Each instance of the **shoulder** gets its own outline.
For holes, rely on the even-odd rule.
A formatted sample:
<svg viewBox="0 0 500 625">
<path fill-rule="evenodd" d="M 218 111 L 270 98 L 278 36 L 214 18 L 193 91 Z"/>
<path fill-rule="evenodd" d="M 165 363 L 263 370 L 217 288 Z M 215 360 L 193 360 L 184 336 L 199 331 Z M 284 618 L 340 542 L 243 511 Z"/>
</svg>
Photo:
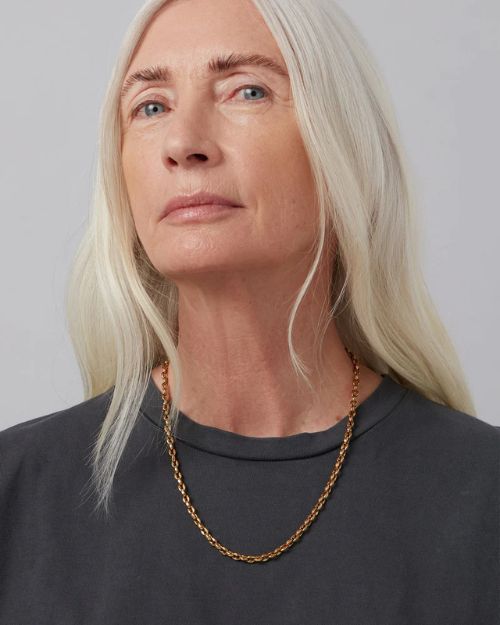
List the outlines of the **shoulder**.
<svg viewBox="0 0 500 625">
<path fill-rule="evenodd" d="M 458 437 L 477 437 L 478 440 L 491 438 L 496 441 L 500 440 L 500 427 L 489 423 L 481 418 L 431 400 L 420 393 L 410 389 L 407 394 L 405 407 L 410 420 L 417 420 L 425 425 L 428 430 L 436 435 L 440 433 Z"/>
<path fill-rule="evenodd" d="M 99 395 L 69 407 L 50 414 L 40 416 L 17 424 L 0 431 L 0 480 L 9 482 L 43 472 L 49 467 L 58 467 L 59 473 L 77 459 L 83 459 L 90 451 L 90 445 L 96 436 L 106 414 L 112 398 L 112 389 Z"/>
<path fill-rule="evenodd" d="M 409 389 L 401 406 L 404 425 L 403 432 L 408 443 L 418 454 L 424 462 L 431 458 L 451 467 L 463 467 L 471 471 L 478 470 L 480 474 L 486 471 L 500 479 L 500 427 L 487 422 L 481 418 L 436 402 L 413 390 Z"/>
<path fill-rule="evenodd" d="M 28 442 L 36 443 L 43 439 L 56 437 L 58 441 L 69 434 L 73 436 L 83 430 L 86 431 L 94 425 L 100 425 L 112 399 L 112 388 L 104 393 L 61 410 L 24 421 L 0 431 L 0 442 L 2 446 L 6 444 Z"/>
</svg>

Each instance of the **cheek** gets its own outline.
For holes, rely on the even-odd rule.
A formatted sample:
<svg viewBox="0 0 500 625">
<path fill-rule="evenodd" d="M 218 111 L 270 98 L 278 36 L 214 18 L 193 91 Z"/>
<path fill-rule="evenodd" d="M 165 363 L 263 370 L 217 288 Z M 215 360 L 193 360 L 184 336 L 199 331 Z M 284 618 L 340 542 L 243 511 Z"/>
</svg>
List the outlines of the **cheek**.
<svg viewBox="0 0 500 625">
<path fill-rule="evenodd" d="M 145 182 L 151 171 L 151 162 L 147 147 L 141 142 L 130 140 L 124 144 L 122 151 L 122 166 L 128 194 L 131 202 L 137 199 L 141 198 L 142 194 L 150 187 Z"/>
<path fill-rule="evenodd" d="M 136 203 L 140 197 L 143 187 L 140 183 L 143 173 L 142 165 L 143 159 L 139 157 L 134 147 L 127 143 L 122 150 L 122 167 L 125 184 L 130 203 L 133 210 Z"/>
<path fill-rule="evenodd" d="M 296 241 L 310 242 L 315 233 L 317 212 L 314 181 L 307 154 L 295 122 L 291 122 L 284 127 L 281 125 L 260 138 L 258 145 L 254 143 L 254 149 L 246 159 L 247 164 L 253 163 L 252 167 L 245 170 L 250 178 L 247 181 L 249 188 L 254 189 L 257 203 L 259 207 L 259 219 L 263 228 L 274 238 L 290 241 L 290 237 L 295 237 Z"/>
<path fill-rule="evenodd" d="M 130 142 L 124 145 L 122 152 L 122 166 L 126 189 L 134 222 L 140 239 L 144 244 L 150 227 L 150 220 L 155 214 L 154 210 L 161 201 L 160 189 L 156 188 L 161 177 L 156 176 L 154 170 L 155 164 L 147 150 L 147 146 Z"/>
</svg>

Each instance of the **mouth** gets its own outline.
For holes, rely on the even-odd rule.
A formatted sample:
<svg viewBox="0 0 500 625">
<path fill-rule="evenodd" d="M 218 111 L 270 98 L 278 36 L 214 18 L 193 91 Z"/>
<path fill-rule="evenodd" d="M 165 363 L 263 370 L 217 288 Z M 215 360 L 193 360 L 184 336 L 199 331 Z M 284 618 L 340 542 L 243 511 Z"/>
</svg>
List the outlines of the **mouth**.
<svg viewBox="0 0 500 625">
<path fill-rule="evenodd" d="M 224 204 L 200 204 L 189 206 L 183 206 L 169 212 L 164 221 L 171 223 L 189 223 L 215 221 L 230 214 L 234 214 L 242 206 L 236 206 Z"/>
<path fill-rule="evenodd" d="M 180 195 L 173 198 L 169 201 L 160 214 L 160 221 L 172 213 L 181 213 L 188 215 L 190 210 L 192 215 L 196 213 L 203 214 L 213 213 L 215 211 L 227 210 L 229 208 L 240 208 L 243 206 L 233 199 L 209 193 L 202 192 L 190 195 Z"/>
</svg>

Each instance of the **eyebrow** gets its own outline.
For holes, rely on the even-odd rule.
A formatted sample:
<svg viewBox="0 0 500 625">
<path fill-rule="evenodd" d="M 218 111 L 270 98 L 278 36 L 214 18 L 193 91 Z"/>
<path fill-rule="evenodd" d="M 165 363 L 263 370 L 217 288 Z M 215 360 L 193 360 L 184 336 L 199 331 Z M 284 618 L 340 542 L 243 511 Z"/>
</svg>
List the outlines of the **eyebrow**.
<svg viewBox="0 0 500 625">
<path fill-rule="evenodd" d="M 282 76 L 288 77 L 288 73 L 284 67 L 279 63 L 271 58 L 260 54 L 249 54 L 231 53 L 227 55 L 218 55 L 211 59 L 206 66 L 207 71 L 212 74 L 218 74 L 226 72 L 242 65 L 248 65 L 264 67 L 269 69 Z M 134 85 L 138 83 L 159 82 L 170 82 L 172 78 L 172 73 L 168 66 L 162 65 L 155 65 L 138 70 L 130 75 L 124 82 L 120 94 L 120 98 L 123 99 Z"/>
</svg>

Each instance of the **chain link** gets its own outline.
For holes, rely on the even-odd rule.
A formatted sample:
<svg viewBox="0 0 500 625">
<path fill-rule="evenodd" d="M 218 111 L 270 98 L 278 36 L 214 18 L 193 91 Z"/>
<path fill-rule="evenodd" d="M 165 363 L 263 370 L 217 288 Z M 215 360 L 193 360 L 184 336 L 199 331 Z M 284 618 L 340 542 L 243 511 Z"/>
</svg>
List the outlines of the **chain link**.
<svg viewBox="0 0 500 625">
<path fill-rule="evenodd" d="M 168 416 L 170 411 L 170 399 L 168 385 L 168 360 L 164 361 L 162 369 L 162 389 L 164 430 L 175 478 L 184 503 L 190 516 L 208 542 L 222 554 L 235 560 L 251 563 L 265 562 L 277 557 L 286 551 L 297 542 L 314 521 L 325 504 L 339 475 L 342 466 L 344 462 L 351 438 L 354 425 L 354 419 L 358 402 L 359 378 L 359 362 L 356 356 L 345 347 L 353 363 L 353 389 L 348 418 L 343 441 L 335 465 L 319 498 L 301 526 L 282 544 L 273 550 L 259 555 L 247 555 L 232 551 L 220 543 L 210 532 L 201 520 L 191 502 L 181 472 Z"/>
</svg>

